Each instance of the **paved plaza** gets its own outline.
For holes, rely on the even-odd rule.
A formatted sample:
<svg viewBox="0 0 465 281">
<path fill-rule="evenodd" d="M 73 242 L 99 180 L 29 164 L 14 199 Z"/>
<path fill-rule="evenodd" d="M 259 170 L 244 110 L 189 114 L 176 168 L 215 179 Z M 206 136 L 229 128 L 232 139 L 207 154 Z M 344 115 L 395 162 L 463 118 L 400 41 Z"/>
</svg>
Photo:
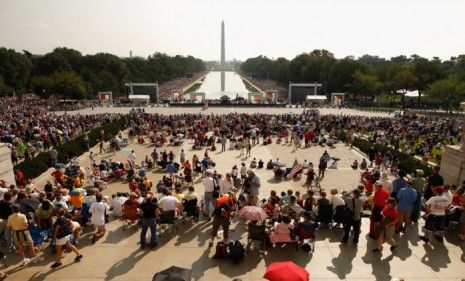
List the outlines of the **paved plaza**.
<svg viewBox="0 0 465 281">
<path fill-rule="evenodd" d="M 193 280 L 230 280 L 237 278 L 244 280 L 261 280 L 268 264 L 275 261 L 291 260 L 303 267 L 311 274 L 311 280 L 390 280 L 394 278 L 403 278 L 407 280 L 460 280 L 465 277 L 465 244 L 459 242 L 457 238 L 446 238 L 443 244 L 435 241 L 426 246 L 419 238 L 420 229 L 424 222 L 422 221 L 407 230 L 406 234 L 397 237 L 400 246 L 392 254 L 387 246 L 381 254 L 371 253 L 376 243 L 367 236 L 369 219 L 364 218 L 362 222 L 362 234 L 358 246 L 340 244 L 343 230 L 321 229 L 317 231 L 316 248 L 313 254 L 291 248 L 273 248 L 262 254 L 255 250 L 248 253 L 242 263 L 235 265 L 230 261 L 213 260 L 214 248 L 208 248 L 208 240 L 212 224 L 203 220 L 196 224 L 188 222 L 179 222 L 180 230 L 175 236 L 170 229 L 160 230 L 159 245 L 155 250 L 139 250 L 139 232 L 135 227 L 123 231 L 123 222 L 113 219 L 111 215 L 111 220 L 107 227 L 108 233 L 94 245 L 91 245 L 91 226 L 87 228 L 78 246 L 84 256 L 80 263 L 73 263 L 74 255 L 66 253 L 61 267 L 55 270 L 49 269 L 54 260 L 49 250 L 45 254 L 47 258 L 42 262 L 21 267 L 17 255 L 10 255 L 7 260 L 7 268 L 3 271 L 9 274 L 9 280 L 151 280 L 153 274 L 172 265 L 193 269 Z M 232 166 L 244 161 L 248 166 L 253 157 L 264 161 L 279 158 L 281 162 L 291 165 L 296 158 L 300 162 L 305 159 L 317 165 L 319 158 L 326 148 L 330 155 L 341 158 L 339 169 L 329 170 L 322 182 L 322 187 L 327 190 L 334 187 L 340 190 L 353 189 L 359 183 L 360 171 L 354 171 L 349 167 L 354 159 L 362 160 L 363 156 L 357 151 L 339 143 L 334 149 L 319 147 L 304 148 L 293 153 L 293 146 L 273 143 L 267 146 L 257 145 L 252 148 L 252 157 L 247 158 L 238 150 L 228 150 L 224 152 L 209 152 L 217 164 L 216 168 L 219 173 L 229 172 Z M 280 192 L 291 188 L 305 192 L 304 180 L 275 182 L 271 171 L 263 169 L 256 169 L 262 183 L 260 198 L 266 198 L 272 189 Z M 152 152 L 154 146 L 131 143 L 128 147 L 115 153 L 105 153 L 97 158 L 126 161 L 128 153 L 131 149 L 135 150 L 139 162 Z M 160 149 L 174 152 L 178 160 L 181 147 L 186 151 L 186 159 L 192 159 L 193 153 L 201 157 L 204 151 L 191 149 L 193 142 L 187 139 L 182 146 L 167 146 Z M 246 241 L 247 233 L 244 229 L 244 221 L 234 217 L 230 239 Z M 103 192 L 106 196 L 120 191 L 129 191 L 128 183 L 114 182 Z M 51 170 L 36 179 L 36 185 L 41 188 L 50 176 Z M 159 171 L 149 171 L 148 176 L 156 184 L 163 174 Z M 196 191 L 200 196 L 204 193 L 198 177 L 194 179 Z M 169 112 L 170 108 L 148 108 L 148 112 Z M 81 164 L 85 166 L 89 163 L 88 153 L 80 157 Z M 278 109 L 265 109 L 276 113 Z M 94 153 L 98 153 L 98 148 L 93 148 Z"/>
<path fill-rule="evenodd" d="M 286 108 L 282 107 L 278 108 L 270 107 L 237 107 L 233 106 L 229 107 L 211 107 L 206 111 L 201 111 L 201 106 L 197 107 L 144 107 L 144 110 L 148 113 L 155 113 L 168 115 L 173 114 L 184 114 L 188 113 L 193 114 L 201 113 L 206 114 L 218 114 L 241 113 L 245 113 L 284 114 L 289 113 L 300 114 L 303 110 L 303 108 Z M 346 108 L 339 109 L 330 107 L 326 108 L 319 108 L 320 114 L 325 115 L 331 114 L 340 115 L 348 115 L 374 117 L 385 117 L 394 116 L 384 112 L 369 112 Z M 129 113 L 133 107 L 97 107 L 93 108 L 87 108 L 79 110 L 67 112 L 67 114 L 84 114 L 82 115 L 105 113 Z M 55 113 L 58 114 L 64 114 L 63 110 Z"/>
</svg>

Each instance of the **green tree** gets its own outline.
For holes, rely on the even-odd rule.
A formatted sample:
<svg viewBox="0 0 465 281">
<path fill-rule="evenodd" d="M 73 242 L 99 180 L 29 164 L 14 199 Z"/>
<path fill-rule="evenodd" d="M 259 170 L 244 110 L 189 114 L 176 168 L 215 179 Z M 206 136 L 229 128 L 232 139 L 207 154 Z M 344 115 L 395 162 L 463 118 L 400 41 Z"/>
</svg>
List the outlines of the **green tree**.
<svg viewBox="0 0 465 281">
<path fill-rule="evenodd" d="M 352 87 L 353 91 L 361 95 L 369 97 L 373 100 L 378 93 L 380 92 L 382 85 L 377 76 L 373 74 L 366 74 L 359 70 L 356 70 Z"/>
<path fill-rule="evenodd" d="M 358 71 L 366 72 L 366 66 L 362 65 L 360 62 L 356 61 L 351 57 L 346 57 L 346 58 L 339 60 L 332 65 L 329 76 L 329 90 L 333 92 L 347 92 L 352 94 L 354 99 L 356 99 L 357 94 L 354 90 L 354 85 L 355 73 Z"/>
<path fill-rule="evenodd" d="M 12 93 L 12 89 L 5 84 L 2 76 L 0 76 L 0 96 L 7 96 L 11 94 Z"/>
<path fill-rule="evenodd" d="M 440 79 L 443 79 L 446 75 L 441 65 L 441 61 L 437 58 L 431 61 L 425 58 L 417 57 L 413 61 L 413 66 L 415 77 L 417 77 L 417 80 L 415 84 L 415 87 L 419 94 L 418 97 L 418 103 L 420 104 L 421 100 L 421 96 L 428 86 L 430 84 Z"/>
<path fill-rule="evenodd" d="M 450 77 L 445 79 L 436 81 L 429 85 L 426 91 L 427 97 L 430 101 L 436 102 L 442 104 L 448 109 L 453 108 L 457 108 L 460 103 L 465 100 L 465 83 L 455 78 Z"/>
<path fill-rule="evenodd" d="M 32 63 L 30 59 L 25 55 L 17 52 L 11 49 L 0 48 L 0 75 L 3 79 L 4 83 L 7 87 L 12 89 L 19 94 L 26 90 L 31 75 Z"/>
</svg>

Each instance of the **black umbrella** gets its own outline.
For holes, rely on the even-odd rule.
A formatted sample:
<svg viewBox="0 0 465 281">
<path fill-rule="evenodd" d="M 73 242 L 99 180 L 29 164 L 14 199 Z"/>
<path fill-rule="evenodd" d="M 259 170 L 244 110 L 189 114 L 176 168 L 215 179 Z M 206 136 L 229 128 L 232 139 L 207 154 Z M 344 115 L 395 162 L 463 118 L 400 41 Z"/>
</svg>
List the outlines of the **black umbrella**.
<svg viewBox="0 0 465 281">
<path fill-rule="evenodd" d="M 176 266 L 172 266 L 168 268 L 155 274 L 152 280 L 153 281 L 189 281 L 191 280 L 192 272 L 190 269 L 181 268 Z"/>
</svg>

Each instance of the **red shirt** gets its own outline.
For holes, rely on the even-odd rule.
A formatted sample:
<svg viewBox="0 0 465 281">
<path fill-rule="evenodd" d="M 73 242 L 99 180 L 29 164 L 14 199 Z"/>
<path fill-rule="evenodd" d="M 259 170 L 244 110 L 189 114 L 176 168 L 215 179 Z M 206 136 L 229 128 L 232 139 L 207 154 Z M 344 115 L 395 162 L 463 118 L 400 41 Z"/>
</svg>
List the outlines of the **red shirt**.
<svg viewBox="0 0 465 281">
<path fill-rule="evenodd" d="M 387 199 L 388 201 L 389 196 L 388 192 L 382 188 L 374 192 L 373 203 L 376 206 L 385 206 Z"/>
<path fill-rule="evenodd" d="M 387 205 L 383 208 L 382 213 L 384 216 L 385 217 L 389 217 L 391 220 L 391 222 L 397 219 L 398 217 L 398 212 L 395 207 L 390 207 Z"/>
</svg>

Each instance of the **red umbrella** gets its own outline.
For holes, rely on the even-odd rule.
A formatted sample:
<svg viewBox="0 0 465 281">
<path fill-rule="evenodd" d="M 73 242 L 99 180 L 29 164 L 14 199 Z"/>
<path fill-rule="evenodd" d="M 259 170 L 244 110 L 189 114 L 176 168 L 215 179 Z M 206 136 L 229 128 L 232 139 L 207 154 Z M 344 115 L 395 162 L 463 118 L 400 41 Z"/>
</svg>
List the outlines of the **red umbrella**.
<svg viewBox="0 0 465 281">
<path fill-rule="evenodd" d="M 275 262 L 269 265 L 263 277 L 271 281 L 310 281 L 310 274 L 303 268 L 290 261 L 285 262 Z"/>
<path fill-rule="evenodd" d="M 255 220 L 262 221 L 268 218 L 268 216 L 264 210 L 264 209 L 261 208 L 256 206 L 247 206 L 243 208 L 238 212 L 238 214 L 239 216 L 248 220 Z"/>
</svg>

